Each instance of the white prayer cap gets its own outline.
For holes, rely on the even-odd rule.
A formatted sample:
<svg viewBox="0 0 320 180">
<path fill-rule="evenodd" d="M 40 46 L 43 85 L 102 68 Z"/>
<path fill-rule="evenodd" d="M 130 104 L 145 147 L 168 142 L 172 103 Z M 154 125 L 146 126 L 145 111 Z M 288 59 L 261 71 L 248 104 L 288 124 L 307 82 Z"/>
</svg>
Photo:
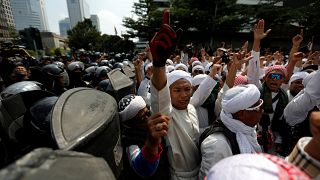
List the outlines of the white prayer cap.
<svg viewBox="0 0 320 180">
<path fill-rule="evenodd" d="M 144 67 L 145 72 L 154 65 L 151 63 L 147 63 L 149 64 L 145 65 L 145 69 Z"/>
<path fill-rule="evenodd" d="M 292 82 L 296 80 L 301 79 L 303 80 L 305 77 L 309 75 L 309 73 L 305 72 L 297 72 L 293 74 L 290 79 L 288 85 L 291 85 Z"/>
<path fill-rule="evenodd" d="M 251 84 L 246 84 L 248 85 L 239 85 L 232 88 L 227 91 L 226 92 L 222 100 L 222 108 L 225 112 L 230 113 L 235 113 L 241 110 L 247 109 L 248 108 L 255 104 L 260 98 L 260 92 L 256 86 Z"/>
<path fill-rule="evenodd" d="M 212 62 L 208 63 L 205 67 L 205 72 L 210 72 L 212 64 L 214 63 Z"/>
<path fill-rule="evenodd" d="M 243 180 L 241 179 L 250 180 L 263 179 L 270 180 L 293 179 L 309 180 L 310 178 L 303 172 L 297 167 L 281 158 L 268 154 L 239 154 L 223 159 L 213 166 L 208 173 L 206 179 L 209 180 Z"/>
<path fill-rule="evenodd" d="M 185 71 L 186 72 L 188 72 L 188 68 L 185 64 L 179 63 L 181 64 L 178 64 L 174 67 L 176 71 L 177 69 L 182 67 Z"/>
<path fill-rule="evenodd" d="M 194 76 L 192 80 L 192 86 L 196 86 L 200 85 L 201 82 L 207 77 L 209 76 L 205 74 L 199 74 L 195 76 Z"/>
<path fill-rule="evenodd" d="M 119 101 L 118 105 L 120 118 L 122 122 L 129 120 L 133 118 L 137 115 L 139 111 L 146 107 L 146 104 L 144 99 L 140 96 L 136 96 L 133 94 L 131 94 L 124 97 Z"/>
<path fill-rule="evenodd" d="M 192 67 L 196 66 L 197 65 L 202 65 L 202 63 L 200 61 L 196 60 L 197 61 L 192 62 Z"/>
<path fill-rule="evenodd" d="M 166 71 L 167 73 L 171 73 L 174 69 L 174 66 L 170 65 L 166 66 Z"/>
<path fill-rule="evenodd" d="M 201 65 L 197 65 L 192 68 L 192 74 L 195 70 L 199 69 L 197 70 L 202 70 L 204 74 L 204 67 Z"/>
<path fill-rule="evenodd" d="M 190 86 L 192 83 L 192 79 L 189 73 L 186 72 L 182 70 L 175 70 L 171 72 L 172 73 L 167 74 L 168 82 L 169 87 L 175 82 L 180 79 L 184 79 L 190 82 Z"/>
<path fill-rule="evenodd" d="M 173 61 L 171 59 L 167 59 L 166 62 L 166 64 L 173 65 Z"/>
</svg>

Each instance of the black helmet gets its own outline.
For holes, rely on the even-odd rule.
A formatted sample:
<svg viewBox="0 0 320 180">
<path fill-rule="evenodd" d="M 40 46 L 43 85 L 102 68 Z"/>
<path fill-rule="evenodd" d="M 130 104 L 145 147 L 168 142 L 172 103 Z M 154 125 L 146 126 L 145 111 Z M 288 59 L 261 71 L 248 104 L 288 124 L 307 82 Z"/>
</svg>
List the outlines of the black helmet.
<svg viewBox="0 0 320 180">
<path fill-rule="evenodd" d="M 53 107 L 58 99 L 58 97 L 56 96 L 52 96 L 50 97 L 46 97 L 40 100 L 33 104 L 30 108 L 31 124 L 35 129 L 40 131 L 43 132 L 50 132 L 51 116 L 51 111 Z"/>
<path fill-rule="evenodd" d="M 22 92 L 38 90 L 44 90 L 44 86 L 40 83 L 35 81 L 22 81 L 13 84 L 9 86 L 3 91 L 0 93 L 0 97 L 3 99 L 4 99 L 11 96 Z"/>
<path fill-rule="evenodd" d="M 83 63 L 79 61 L 75 61 L 75 62 L 70 63 L 67 68 L 67 70 L 72 72 L 73 71 L 77 69 L 80 69 L 82 72 L 84 69 L 84 64 Z"/>
<path fill-rule="evenodd" d="M 97 66 L 98 66 L 98 63 L 96 62 L 91 62 L 88 66 L 88 67 Z"/>
<path fill-rule="evenodd" d="M 97 68 L 95 73 L 95 77 L 99 78 L 103 76 L 107 76 L 107 73 L 110 72 L 110 68 L 106 66 L 102 66 Z"/>
<path fill-rule="evenodd" d="M 115 63 L 113 67 L 113 69 L 119 68 L 122 69 L 124 65 L 122 64 L 124 63 Z"/>
<path fill-rule="evenodd" d="M 100 64 L 98 65 L 103 66 L 109 66 L 109 64 L 110 64 L 108 60 L 101 60 Z"/>
<path fill-rule="evenodd" d="M 64 63 L 59 61 L 55 61 L 51 64 L 55 64 L 64 69 L 65 67 Z"/>
<path fill-rule="evenodd" d="M 63 79 L 64 88 L 65 86 L 66 88 L 69 84 L 69 78 L 67 72 L 62 68 L 57 65 L 53 64 L 47 64 L 49 65 L 45 65 L 42 69 L 43 74 L 48 78 L 54 81 L 57 81 L 61 79 L 61 76 Z"/>
</svg>

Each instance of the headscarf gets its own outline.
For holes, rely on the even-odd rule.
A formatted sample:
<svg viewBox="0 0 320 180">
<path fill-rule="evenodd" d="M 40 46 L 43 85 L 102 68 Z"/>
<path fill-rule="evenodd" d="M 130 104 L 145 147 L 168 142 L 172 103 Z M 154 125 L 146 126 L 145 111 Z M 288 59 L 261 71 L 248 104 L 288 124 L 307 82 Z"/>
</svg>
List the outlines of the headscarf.
<svg viewBox="0 0 320 180">
<path fill-rule="evenodd" d="M 166 66 L 166 73 L 170 73 L 174 70 L 174 66 L 170 65 L 167 65 L 169 66 Z"/>
<path fill-rule="evenodd" d="M 196 86 L 200 85 L 203 80 L 207 77 L 209 76 L 205 74 L 199 74 L 195 76 L 194 76 L 192 80 L 192 86 Z"/>
<path fill-rule="evenodd" d="M 288 85 L 291 85 L 292 82 L 296 80 L 301 79 L 303 80 L 305 77 L 309 75 L 307 72 L 297 72 L 293 74 L 290 79 L 288 83 Z"/>
<path fill-rule="evenodd" d="M 122 122 L 124 122 L 133 118 L 137 115 L 140 110 L 146 107 L 146 104 L 144 100 L 141 96 L 136 96 L 132 94 L 124 97 L 119 101 L 118 105 L 120 118 Z"/>
<path fill-rule="evenodd" d="M 204 67 L 201 65 L 197 65 L 193 67 L 192 70 L 192 74 L 195 70 L 199 69 L 203 71 L 204 74 L 205 72 L 204 71 Z"/>
<path fill-rule="evenodd" d="M 186 72 L 182 70 L 175 70 L 171 72 L 172 73 L 167 74 L 168 82 L 169 87 L 175 82 L 180 79 L 184 79 L 190 82 L 191 85 L 192 83 L 192 79 L 189 73 Z"/>
<path fill-rule="evenodd" d="M 197 65 L 202 65 L 202 63 L 201 62 L 197 60 L 197 61 L 192 62 L 192 68 L 196 66 Z"/>
<path fill-rule="evenodd" d="M 209 180 L 223 179 L 224 180 L 243 180 L 241 179 L 250 180 L 262 179 L 275 180 L 286 180 L 291 179 L 308 180 L 311 178 L 308 176 L 297 167 L 281 158 L 268 154 L 241 154 L 229 157 L 222 160 L 213 166 L 208 173 L 206 179 Z"/>
<path fill-rule="evenodd" d="M 239 144 L 240 153 L 257 153 L 262 151 L 260 146 L 257 141 L 257 135 L 255 129 L 255 127 L 251 127 L 246 125 L 242 122 L 240 120 L 234 119 L 232 114 L 237 112 L 248 108 L 255 104 L 260 98 L 260 92 L 256 86 L 251 84 L 246 85 L 240 85 L 232 88 L 228 90 L 222 100 L 222 109 L 220 114 L 221 120 L 226 127 L 231 131 L 236 134 L 237 143 Z"/>
<path fill-rule="evenodd" d="M 234 86 L 243 85 L 244 85 L 248 84 L 248 80 L 246 76 L 240 75 L 236 76 L 236 77 L 234 81 Z"/>
<path fill-rule="evenodd" d="M 287 71 L 285 67 L 280 65 L 273 65 L 275 66 L 268 67 L 265 72 L 265 76 L 267 76 L 271 71 L 278 70 L 284 73 L 285 77 L 287 77 Z"/>
<path fill-rule="evenodd" d="M 177 64 L 175 67 L 175 71 L 176 70 L 181 67 L 186 71 L 184 72 L 188 72 L 188 68 L 185 64 L 179 63 L 181 64 Z"/>
</svg>

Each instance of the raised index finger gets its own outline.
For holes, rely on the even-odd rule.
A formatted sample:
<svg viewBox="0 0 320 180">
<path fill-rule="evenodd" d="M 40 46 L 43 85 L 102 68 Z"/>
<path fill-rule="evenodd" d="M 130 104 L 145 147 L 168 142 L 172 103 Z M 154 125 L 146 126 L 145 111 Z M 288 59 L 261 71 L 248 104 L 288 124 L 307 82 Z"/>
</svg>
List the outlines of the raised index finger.
<svg viewBox="0 0 320 180">
<path fill-rule="evenodd" d="M 165 11 L 164 9 L 162 23 L 164 24 L 168 24 L 169 26 L 170 22 L 170 13 L 168 9 L 166 9 Z"/>
</svg>

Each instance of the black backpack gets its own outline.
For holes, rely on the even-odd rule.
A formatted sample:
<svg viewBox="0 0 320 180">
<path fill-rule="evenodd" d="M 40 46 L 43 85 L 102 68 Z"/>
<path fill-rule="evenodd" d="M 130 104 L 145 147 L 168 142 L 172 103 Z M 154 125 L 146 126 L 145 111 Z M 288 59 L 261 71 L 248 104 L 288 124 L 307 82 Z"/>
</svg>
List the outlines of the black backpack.
<svg viewBox="0 0 320 180">
<path fill-rule="evenodd" d="M 212 125 L 206 129 L 205 130 L 201 135 L 199 139 L 199 144 L 201 147 L 201 144 L 204 140 L 205 139 L 210 135 L 214 133 L 219 132 L 223 133 L 227 138 L 231 146 L 232 153 L 233 155 L 240 154 L 240 151 L 239 146 L 236 139 L 236 134 L 232 132 L 219 120 L 215 121 L 214 121 Z"/>
</svg>

